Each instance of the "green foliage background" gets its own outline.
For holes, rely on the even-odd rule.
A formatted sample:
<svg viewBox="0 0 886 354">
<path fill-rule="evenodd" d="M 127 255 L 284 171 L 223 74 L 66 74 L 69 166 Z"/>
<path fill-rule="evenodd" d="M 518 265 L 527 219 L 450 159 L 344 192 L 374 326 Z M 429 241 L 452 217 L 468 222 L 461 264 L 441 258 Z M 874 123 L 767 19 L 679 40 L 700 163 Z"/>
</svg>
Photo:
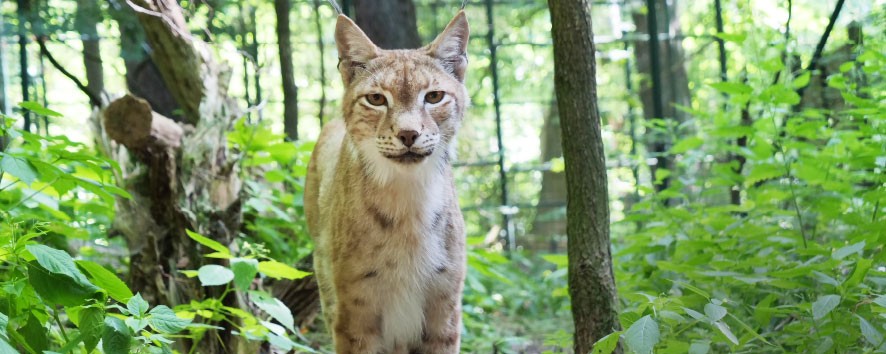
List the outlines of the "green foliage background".
<svg viewBox="0 0 886 354">
<path fill-rule="evenodd" d="M 666 119 L 636 123 L 637 141 L 627 133 L 631 120 L 642 108 L 633 87 L 648 79 L 635 72 L 629 82 L 623 73 L 637 65 L 622 39 L 611 5 L 594 4 L 594 29 L 598 36 L 598 92 L 609 164 L 614 263 L 622 307 L 620 317 L 624 330 L 599 341 L 597 350 L 607 353 L 620 338 L 628 350 L 639 353 L 778 352 L 833 353 L 886 352 L 886 266 L 882 244 L 886 243 L 886 159 L 884 3 L 849 0 L 824 52 L 829 55 L 848 43 L 846 27 L 851 19 L 861 23 L 865 43 L 825 64 L 832 69 L 824 79 L 805 71 L 834 2 L 793 1 L 790 37 L 785 37 L 786 4 L 761 1 L 724 1 L 729 80 L 720 82 L 710 1 L 680 4 L 692 104 L 681 108 L 691 119 L 677 123 Z M 3 125 L 12 142 L 0 156 L 0 353 L 14 344 L 28 352 L 86 350 L 155 352 L 169 350 L 168 341 L 199 338 L 216 323 L 235 317 L 245 320 L 243 335 L 275 345 L 309 351 L 303 344 L 323 335 L 294 331 L 272 296 L 256 296 L 263 311 L 261 319 L 206 299 L 172 309 L 145 303 L 118 278 L 129 266 L 121 239 L 110 234 L 115 199 L 128 197 L 118 186 L 119 166 L 95 152 L 85 123 L 90 113 L 69 81 L 50 69 L 44 71 L 46 107 L 34 102 L 23 102 Z M 193 30 L 212 29 L 214 49 L 234 68 L 234 95 L 255 97 L 254 83 L 247 82 L 257 68 L 260 86 L 269 101 L 261 113 L 237 121 L 229 136 L 229 146 L 239 153 L 248 198 L 244 209 L 247 232 L 238 239 L 239 253 L 222 255 L 235 261 L 230 268 L 196 269 L 186 274 L 234 290 L 252 280 L 304 275 L 273 262 L 295 265 L 311 251 L 302 216 L 303 177 L 317 131 L 321 86 L 327 91 L 326 120 L 336 115 L 340 91 L 332 42 L 333 13 L 328 6 L 320 6 L 322 34 L 314 29 L 314 3 L 294 2 L 293 27 L 304 142 L 283 142 L 273 26 L 273 9 L 268 1 L 243 2 L 220 1 L 211 19 L 207 8 L 183 1 Z M 469 227 L 469 267 L 464 304 L 463 352 L 556 352 L 572 345 L 564 256 L 529 249 L 508 253 L 484 242 L 487 231 L 501 223 L 496 166 L 459 167 L 457 184 Z M 553 87 L 548 13 L 544 1 L 519 1 L 497 4 L 493 21 L 498 47 L 504 141 L 511 201 L 520 206 L 515 217 L 517 237 L 529 237 L 541 183 L 539 137 L 543 119 L 551 104 Z M 467 7 L 473 26 L 468 87 L 474 103 L 459 140 L 459 162 L 482 162 L 496 159 L 485 10 L 479 3 Z M 41 14 L 44 30 L 57 36 L 48 47 L 81 77 L 78 44 L 60 40 L 73 35 L 74 1 L 50 0 Z M 106 18 L 101 26 L 108 92 L 124 92 L 116 23 Z M 659 131 L 671 138 L 675 168 L 650 175 L 644 137 Z M 418 1 L 420 32 L 427 42 L 446 23 L 457 4 Z M 238 53 L 244 5 L 254 6 L 258 48 L 257 66 Z M 828 87 L 844 104 L 831 107 L 804 104 L 797 90 L 822 91 L 818 86 Z M 49 134 L 20 132 L 18 118 L 25 109 L 48 119 Z M 16 26 L 13 2 L 0 3 L 7 43 Z M 59 293 L 45 284 L 63 282 L 76 292 Z M 7 99 L 21 96 L 12 76 L 7 88 Z M 616 10 L 622 17 L 641 5 L 630 3 Z M 740 188 L 740 204 L 730 204 L 729 192 Z M 741 110 L 747 110 L 752 124 L 740 125 Z M 670 187 L 657 192 L 655 186 L 668 176 Z M 317 39 L 325 41 L 325 58 L 317 53 Z M 320 82 L 319 63 L 326 60 L 325 82 Z M 19 69 L 8 52 L 7 72 Z M 738 173 L 738 155 L 746 160 Z M 747 137 L 744 148 L 734 141 Z"/>
</svg>

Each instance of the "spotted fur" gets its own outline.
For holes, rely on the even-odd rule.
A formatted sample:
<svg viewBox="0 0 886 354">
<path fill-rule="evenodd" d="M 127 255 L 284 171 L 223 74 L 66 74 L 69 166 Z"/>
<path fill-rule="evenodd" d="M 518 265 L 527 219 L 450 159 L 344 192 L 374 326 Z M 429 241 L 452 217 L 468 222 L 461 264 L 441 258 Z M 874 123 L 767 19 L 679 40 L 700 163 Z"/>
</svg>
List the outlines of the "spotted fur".
<svg viewBox="0 0 886 354">
<path fill-rule="evenodd" d="M 461 295 L 465 273 L 464 221 L 458 206 L 450 163 L 453 142 L 469 101 L 463 81 L 467 62 L 465 54 L 469 29 L 464 13 L 460 12 L 434 42 L 423 48 L 411 50 L 384 50 L 377 48 L 349 18 L 339 15 L 335 36 L 341 62 L 339 68 L 345 88 L 342 102 L 344 119 L 328 122 L 320 135 L 309 166 L 305 194 L 305 208 L 309 228 L 315 242 L 315 271 L 319 283 L 324 316 L 333 336 L 336 353 L 408 353 L 441 354 L 458 353 L 461 322 Z M 427 97 L 433 92 L 443 92 L 443 98 L 438 102 Z"/>
</svg>

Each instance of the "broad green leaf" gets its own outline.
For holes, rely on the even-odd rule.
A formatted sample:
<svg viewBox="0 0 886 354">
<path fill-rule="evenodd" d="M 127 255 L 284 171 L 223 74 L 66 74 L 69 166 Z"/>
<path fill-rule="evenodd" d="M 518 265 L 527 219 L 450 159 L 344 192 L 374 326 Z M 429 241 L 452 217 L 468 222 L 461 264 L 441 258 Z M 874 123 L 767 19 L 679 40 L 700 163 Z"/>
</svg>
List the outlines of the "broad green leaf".
<svg viewBox="0 0 886 354">
<path fill-rule="evenodd" d="M 271 260 L 272 261 L 265 261 L 259 262 L 258 267 L 259 272 L 271 278 L 280 279 L 282 278 L 291 280 L 303 278 L 311 273 L 301 271 L 283 263 Z"/>
<path fill-rule="evenodd" d="M 158 305 L 149 312 L 150 315 L 149 320 L 151 327 L 160 332 L 171 334 L 177 333 L 183 330 L 191 323 L 191 319 L 185 319 L 178 317 L 172 309 L 164 305 Z"/>
<path fill-rule="evenodd" d="M 655 346 L 659 341 L 660 335 L 658 325 L 652 317 L 647 315 L 634 322 L 625 333 L 625 339 L 626 343 L 634 352 L 642 354 L 652 353 Z"/>
<path fill-rule="evenodd" d="M 708 340 L 700 340 L 696 341 L 693 341 L 689 349 L 688 354 L 707 354 L 710 350 L 710 346 L 711 342 Z"/>
<path fill-rule="evenodd" d="M 198 271 L 198 278 L 203 286 L 214 286 L 227 284 L 234 279 L 234 273 L 228 268 L 218 265 L 203 265 Z"/>
<path fill-rule="evenodd" d="M 253 295 L 251 298 L 254 304 L 291 331 L 296 332 L 294 325 L 294 319 L 289 308 L 278 299 L 270 296 L 265 293 L 253 291 L 249 293 Z"/>
<path fill-rule="evenodd" d="M 84 269 L 93 283 L 99 287 L 107 291 L 109 296 L 120 303 L 127 303 L 133 295 L 131 291 L 125 283 L 121 280 L 112 272 L 95 262 L 84 260 L 78 260 L 74 262 L 81 268 Z"/>
<path fill-rule="evenodd" d="M 730 340 L 733 344 L 738 345 L 739 343 L 737 337 L 733 334 L 731 330 L 727 324 L 721 321 L 716 321 L 718 322 L 714 322 L 715 327 L 720 330 L 720 332 Z"/>
<path fill-rule="evenodd" d="M 697 320 L 702 321 L 706 319 L 705 315 L 701 313 L 691 309 L 685 307 L 681 308 L 686 312 L 686 314 L 693 318 Z"/>
<path fill-rule="evenodd" d="M 885 308 L 886 308 L 886 295 L 881 295 L 879 296 L 873 300 L 873 304 L 874 303 Z"/>
<path fill-rule="evenodd" d="M 20 103 L 19 102 L 19 106 L 40 115 L 58 117 L 62 117 L 62 114 L 53 110 L 47 108 L 40 104 L 36 102 L 30 101 L 24 101 Z"/>
<path fill-rule="evenodd" d="M 840 260 L 850 255 L 863 251 L 866 243 L 863 239 L 863 241 L 850 245 L 843 247 L 839 249 L 834 252 L 832 258 L 838 260 Z"/>
<path fill-rule="evenodd" d="M 19 352 L 15 349 L 2 337 L 0 337 L 0 354 L 19 354 Z"/>
<path fill-rule="evenodd" d="M 131 297 L 126 304 L 127 304 L 127 309 L 133 317 L 141 317 L 147 313 L 149 306 L 148 302 L 143 299 L 139 293 Z"/>
<path fill-rule="evenodd" d="M 727 310 L 722 306 L 712 303 L 706 304 L 704 309 L 705 313 L 710 321 L 713 322 L 719 321 L 721 319 L 727 314 Z"/>
<path fill-rule="evenodd" d="M 860 327 L 862 335 L 871 345 L 875 347 L 875 348 L 884 344 L 884 339 L 881 333 L 877 329 L 861 316 L 856 314 L 856 316 L 860 322 Z"/>
<path fill-rule="evenodd" d="M 870 259 L 862 258 L 857 261 L 855 269 L 850 277 L 844 282 L 845 288 L 851 288 L 859 284 L 863 281 L 871 267 L 873 261 Z"/>
<path fill-rule="evenodd" d="M 38 172 L 31 164 L 28 160 L 20 157 L 15 157 L 8 154 L 0 153 L 2 155 L 2 159 L 0 159 L 0 171 L 10 174 L 25 183 L 29 185 L 39 177 Z"/>
<path fill-rule="evenodd" d="M 546 261 L 551 263 L 555 265 L 560 269 L 565 269 L 568 265 L 568 259 L 567 255 L 563 254 L 547 254 L 541 256 Z"/>
<path fill-rule="evenodd" d="M 671 153 L 676 154 L 680 154 L 697 148 L 701 146 L 704 142 L 704 140 L 698 137 L 693 136 L 679 140 L 670 150 Z"/>
<path fill-rule="evenodd" d="M 105 314 L 104 310 L 96 306 L 91 306 L 83 309 L 80 314 L 80 321 L 79 326 L 83 342 L 87 352 L 91 352 L 97 345 L 102 336 L 104 328 L 104 322 Z"/>
<path fill-rule="evenodd" d="M 792 85 L 793 89 L 799 89 L 805 87 L 809 84 L 811 77 L 811 72 L 807 71 L 801 75 L 793 80 Z"/>
<path fill-rule="evenodd" d="M 829 337 L 825 337 L 813 351 L 813 353 L 818 354 L 832 353 L 831 348 L 833 347 L 834 343 L 832 338 L 828 336 Z"/>
<path fill-rule="evenodd" d="M 745 186 L 750 186 L 755 184 L 758 182 L 780 177 L 785 174 L 784 168 L 773 164 L 764 163 L 764 164 L 755 165 L 753 166 L 745 179 Z"/>
<path fill-rule="evenodd" d="M 234 274 L 234 284 L 241 290 L 248 290 L 251 284 L 258 272 L 258 261 L 254 259 L 240 258 L 234 258 L 231 262 L 231 269 Z"/>
<path fill-rule="evenodd" d="M 1 312 L 0 313 L 0 338 L 5 338 L 7 335 L 7 327 L 9 320 L 8 316 Z"/>
<path fill-rule="evenodd" d="M 211 249 L 224 254 L 230 254 L 230 250 L 225 246 L 217 241 L 211 239 L 205 236 L 199 234 L 190 230 L 186 230 L 187 235 L 192 239 L 197 242 Z"/>
<path fill-rule="evenodd" d="M 675 283 L 686 289 L 691 291 L 699 295 L 700 295 L 706 299 L 711 299 L 710 294 L 696 287 L 684 282 L 678 281 L 672 281 Z"/>
<path fill-rule="evenodd" d="M 36 258 L 36 262 L 31 262 L 28 268 L 29 281 L 37 293 L 46 300 L 51 303 L 61 304 L 65 306 L 76 306 L 84 304 L 88 299 L 95 298 L 100 289 L 90 282 L 77 268 L 72 258 L 66 252 L 41 245 L 27 245 L 26 249 Z"/>
<path fill-rule="evenodd" d="M 620 336 L 623 332 L 621 331 L 616 331 L 605 336 L 594 343 L 592 350 L 592 354 L 611 354 L 615 349 L 617 347 Z"/>
<path fill-rule="evenodd" d="M 841 300 L 841 296 L 832 294 L 828 295 L 820 296 L 812 305 L 813 320 L 816 320 L 820 319 L 828 314 L 835 308 L 838 306 Z"/>
<path fill-rule="evenodd" d="M 49 330 L 45 328 L 42 322 L 35 317 L 33 313 L 29 313 L 26 324 L 17 331 L 24 339 L 30 348 L 39 353 L 49 348 L 50 344 L 50 341 L 48 336 Z"/>
<path fill-rule="evenodd" d="M 104 324 L 105 328 L 102 337 L 102 350 L 107 354 L 130 354 L 130 344 L 132 339 L 132 335 L 129 329 L 123 321 L 115 317 L 109 316 L 105 318 Z"/>
<path fill-rule="evenodd" d="M 718 91 L 729 94 L 747 94 L 752 92 L 754 90 L 749 86 L 743 83 L 727 82 L 720 82 L 716 83 L 708 84 L 710 86 Z"/>
</svg>

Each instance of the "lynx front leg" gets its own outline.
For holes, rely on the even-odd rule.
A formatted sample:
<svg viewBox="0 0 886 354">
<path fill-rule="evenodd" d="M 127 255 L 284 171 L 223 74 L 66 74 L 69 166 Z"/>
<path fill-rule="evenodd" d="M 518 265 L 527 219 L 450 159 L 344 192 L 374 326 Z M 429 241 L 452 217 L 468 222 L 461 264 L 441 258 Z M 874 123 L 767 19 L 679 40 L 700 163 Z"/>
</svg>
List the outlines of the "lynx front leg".
<svg viewBox="0 0 886 354">
<path fill-rule="evenodd" d="M 361 292 L 349 293 L 340 291 L 337 300 L 333 329 L 335 352 L 339 354 L 373 354 L 383 352 L 382 332 L 383 318 L 377 307 L 369 303 L 370 299 L 364 298 Z"/>
<path fill-rule="evenodd" d="M 412 352 L 424 354 L 455 354 L 459 353 L 460 343 L 460 327 L 461 315 L 460 292 L 454 292 L 439 295 L 436 301 L 428 301 L 425 310 L 425 324 L 421 344 L 418 350 Z"/>
</svg>

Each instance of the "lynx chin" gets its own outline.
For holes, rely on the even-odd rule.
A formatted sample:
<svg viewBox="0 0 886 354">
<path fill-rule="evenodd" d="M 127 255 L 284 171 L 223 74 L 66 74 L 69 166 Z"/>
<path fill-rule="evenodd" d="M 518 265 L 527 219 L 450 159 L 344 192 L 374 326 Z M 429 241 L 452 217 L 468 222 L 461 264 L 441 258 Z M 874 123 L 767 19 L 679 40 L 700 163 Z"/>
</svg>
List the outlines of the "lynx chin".
<svg viewBox="0 0 886 354">
<path fill-rule="evenodd" d="M 346 16 L 338 16 L 335 34 L 340 61 L 339 67 L 345 90 L 342 102 L 343 118 L 326 124 L 315 147 L 308 170 L 305 193 L 305 211 L 310 232 L 315 242 L 315 272 L 319 284 L 324 317 L 334 337 L 335 353 L 414 353 L 431 354 L 460 352 L 461 296 L 466 269 L 464 223 L 457 201 L 450 162 L 453 142 L 470 101 L 464 84 L 469 27 L 464 12 L 459 12 L 430 45 L 414 50 L 384 50 L 379 48 Z"/>
</svg>

